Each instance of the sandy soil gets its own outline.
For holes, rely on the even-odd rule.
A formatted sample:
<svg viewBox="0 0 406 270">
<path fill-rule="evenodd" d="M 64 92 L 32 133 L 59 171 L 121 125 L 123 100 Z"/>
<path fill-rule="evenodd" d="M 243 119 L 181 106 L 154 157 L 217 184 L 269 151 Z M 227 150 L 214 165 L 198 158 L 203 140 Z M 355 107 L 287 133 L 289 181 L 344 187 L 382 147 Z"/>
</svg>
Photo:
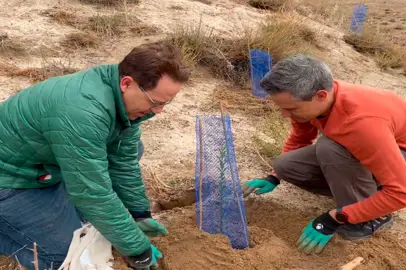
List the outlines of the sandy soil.
<svg viewBox="0 0 406 270">
<path fill-rule="evenodd" d="M 389 37 L 391 41 L 403 45 L 401 46 L 406 46 L 406 17 L 405 19 L 406 7 L 405 2 L 401 0 L 382 1 L 378 0 L 371 0 L 367 1 L 364 1 L 368 8 L 367 14 L 368 18 L 368 24 L 379 29 L 380 32 Z M 315 6 L 326 6 L 327 2 L 330 7 L 330 14 L 335 13 L 341 15 L 346 15 L 352 14 L 355 3 L 359 3 L 363 1 L 345 0 L 338 1 L 334 0 L 325 1 L 313 0 L 302 0 L 303 3 L 309 3 Z M 342 29 L 348 29 L 346 25 L 342 25 Z"/>
<path fill-rule="evenodd" d="M 182 90 L 173 104 L 168 105 L 164 112 L 144 125 L 142 138 L 147 149 L 141 164 L 150 195 L 158 202 L 155 209 L 182 207 L 156 213 L 156 217 L 168 226 L 170 234 L 165 238 L 153 240 L 165 254 L 166 269 L 334 269 L 359 255 L 365 258 L 365 263 L 357 269 L 406 269 L 406 259 L 404 255 L 406 244 L 403 239 L 406 234 L 406 211 L 397 212 L 393 230 L 381 233 L 372 239 L 358 242 L 347 242 L 336 236 L 322 255 L 305 256 L 296 252 L 294 245 L 296 239 L 307 222 L 327 209 L 334 207 L 334 202 L 330 199 L 314 195 L 284 183 L 270 195 L 252 198 L 245 202 L 246 206 L 252 247 L 248 250 L 232 250 L 224 236 L 204 234 L 196 228 L 193 191 L 195 160 L 195 116 L 201 114 L 219 115 L 218 102 L 210 96 L 214 93 L 220 93 L 250 95 L 249 89 L 235 89 L 201 71 L 194 76 L 191 83 Z M 29 48 L 29 57 L 0 57 L 2 63 L 19 67 L 39 67 L 42 59 L 38 52 L 48 52 L 48 58 L 68 58 L 75 67 L 82 69 L 96 64 L 117 62 L 138 44 L 161 38 L 181 24 L 194 25 L 200 21 L 222 35 L 234 36 L 247 25 L 252 26 L 268 14 L 232 1 L 220 0 L 207 4 L 200 1 L 182 0 L 144 0 L 138 5 L 128 5 L 125 10 L 84 5 L 77 1 L 0 0 L 0 21 L 1 31 L 22 42 Z M 104 40 L 98 49 L 85 49 L 69 54 L 58 44 L 66 34 L 77 31 L 72 27 L 54 23 L 45 11 L 60 9 L 73 11 L 78 16 L 85 18 L 95 14 L 111 14 L 125 12 L 144 23 L 161 29 L 161 34 L 150 36 L 125 35 Z M 331 65 L 336 78 L 361 83 L 395 92 L 406 97 L 406 77 L 393 73 L 382 73 L 372 60 L 356 52 L 342 40 L 342 32 L 310 20 L 308 24 L 320 33 L 319 41 L 323 51 L 322 57 Z M 254 114 L 237 108 L 230 108 L 239 172 L 241 182 L 266 175 L 269 171 L 253 149 L 252 137 L 264 119 L 259 112 Z M 401 0 L 387 0 L 385 5 L 393 4 L 388 13 L 380 1 L 369 1 L 371 12 L 376 12 L 376 19 L 382 18 L 382 22 L 390 21 L 394 13 L 395 23 L 403 24 L 406 11 Z M 28 79 L 0 76 L 0 98 L 4 99 L 30 83 Z M 119 257 L 114 268 L 127 269 Z M 163 182 L 167 187 L 157 186 L 157 182 Z M 345 4 L 352 4 L 356 1 L 345 0 Z M 230 105 L 235 105 L 232 100 L 225 100 Z M 0 264 L 0 269 L 8 268 Z"/>
</svg>

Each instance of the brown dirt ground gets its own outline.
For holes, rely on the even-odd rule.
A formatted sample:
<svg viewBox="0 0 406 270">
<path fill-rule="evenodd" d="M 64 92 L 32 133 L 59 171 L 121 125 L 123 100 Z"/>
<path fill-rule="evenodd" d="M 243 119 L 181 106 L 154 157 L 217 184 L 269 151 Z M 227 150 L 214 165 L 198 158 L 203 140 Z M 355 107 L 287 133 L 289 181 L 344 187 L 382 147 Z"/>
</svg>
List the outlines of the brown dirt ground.
<svg viewBox="0 0 406 270">
<path fill-rule="evenodd" d="M 270 195 L 252 198 L 246 201 L 247 214 L 252 247 L 248 250 L 231 250 L 226 237 L 210 235 L 199 231 L 195 224 L 194 199 L 195 133 L 194 126 L 195 116 L 199 114 L 219 114 L 218 101 L 222 100 L 227 102 L 232 121 L 239 174 L 241 182 L 268 174 L 269 169 L 257 154 L 252 139 L 263 125 L 265 108 L 250 96 L 250 89 L 236 89 L 210 76 L 204 70 L 199 70 L 173 103 L 166 107 L 165 112 L 145 124 L 142 138 L 147 149 L 141 163 L 149 194 L 155 200 L 154 208 L 157 212 L 164 209 L 173 209 L 155 213 L 156 217 L 168 226 L 170 234 L 165 238 L 153 240 L 165 255 L 166 269 L 334 269 L 358 256 L 365 257 L 365 263 L 356 269 L 406 269 L 405 247 L 406 223 L 405 211 L 396 212 L 396 221 L 392 230 L 381 233 L 372 239 L 358 242 L 347 242 L 335 236 L 322 255 L 305 256 L 296 252 L 294 243 L 300 232 L 310 219 L 327 209 L 334 207 L 332 200 L 305 192 L 291 185 L 284 183 Z M 140 4 L 114 8 L 108 8 L 82 4 L 78 1 L 57 0 L 0 0 L 0 19 L 1 31 L 6 33 L 10 38 L 25 45 L 27 53 L 23 55 L 0 55 L 0 100 L 31 84 L 29 78 L 9 77 L 1 73 L 2 68 L 12 66 L 22 69 L 42 66 L 44 60 L 62 61 L 66 65 L 81 69 L 101 63 L 116 63 L 136 45 L 161 38 L 181 24 L 195 25 L 200 20 L 214 31 L 225 36 L 235 36 L 247 25 L 253 26 L 269 13 L 228 0 L 205 1 L 175 0 L 143 0 Z M 331 65 L 336 78 L 369 85 L 392 91 L 406 97 L 406 78 L 396 73 L 382 73 L 372 60 L 356 52 L 342 40 L 344 28 L 307 15 L 316 20 L 308 20 L 308 24 L 320 34 L 319 45 L 324 48 L 322 57 Z M 137 22 L 160 29 L 158 33 L 143 35 L 126 34 L 102 38 L 100 47 L 68 51 L 60 43 L 66 35 L 78 31 L 74 26 L 55 22 L 50 15 L 59 10 L 73 12 L 81 21 L 95 14 L 120 14 L 129 18 L 137 17 Z M 406 37 L 404 30 L 391 29 L 392 25 L 405 23 L 406 6 L 402 0 L 374 1 L 370 0 L 370 15 L 386 27 L 387 33 L 400 41 Z M 330 1 L 345 6 L 349 11 L 356 0 Z M 114 269 L 128 269 L 118 255 Z M 13 269 L 13 265 L 0 259 L 0 269 Z M 273 140 L 265 133 L 260 136 L 267 141 Z M 332 17 L 331 22 L 341 20 Z M 337 26 L 331 29 L 325 25 Z"/>
<path fill-rule="evenodd" d="M 366 23 L 379 28 L 379 31 L 388 37 L 394 42 L 406 47 L 406 20 L 405 16 L 406 12 L 406 3 L 402 0 L 381 1 L 379 0 L 369 0 L 364 2 L 368 6 L 367 19 Z M 337 6 L 336 9 L 341 15 L 349 15 L 353 10 L 355 2 L 361 2 L 363 1 L 346 0 L 336 1 L 332 0 L 328 1 L 321 1 L 318 0 L 314 1 L 310 1 L 310 5 L 317 6 L 321 4 L 326 7 L 326 2 L 330 4 L 330 6 Z M 347 29 L 345 25 L 341 25 L 343 29 Z M 308 0 L 304 0 L 303 2 L 308 2 Z M 346 17 L 350 18 L 352 17 L 348 16 Z"/>
</svg>

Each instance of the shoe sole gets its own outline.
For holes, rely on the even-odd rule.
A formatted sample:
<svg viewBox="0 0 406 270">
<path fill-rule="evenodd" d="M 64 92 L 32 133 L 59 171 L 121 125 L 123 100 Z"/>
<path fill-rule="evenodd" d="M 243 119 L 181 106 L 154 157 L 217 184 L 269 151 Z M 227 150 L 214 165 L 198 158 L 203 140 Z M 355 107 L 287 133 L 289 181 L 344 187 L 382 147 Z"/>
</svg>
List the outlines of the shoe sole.
<svg viewBox="0 0 406 270">
<path fill-rule="evenodd" d="M 378 230 L 374 231 L 373 234 L 359 237 L 355 237 L 349 236 L 344 235 L 339 232 L 338 233 L 341 237 L 347 240 L 358 240 L 371 238 L 374 234 L 381 231 L 385 229 L 389 229 L 393 224 L 393 219 L 391 220 L 380 227 L 379 226 Z"/>
</svg>

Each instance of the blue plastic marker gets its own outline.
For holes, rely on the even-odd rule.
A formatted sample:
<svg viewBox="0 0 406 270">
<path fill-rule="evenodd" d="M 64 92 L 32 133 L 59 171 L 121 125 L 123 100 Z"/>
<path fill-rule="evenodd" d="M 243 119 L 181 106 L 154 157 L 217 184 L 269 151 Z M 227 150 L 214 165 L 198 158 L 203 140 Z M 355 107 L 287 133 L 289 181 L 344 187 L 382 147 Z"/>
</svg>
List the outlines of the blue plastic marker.
<svg viewBox="0 0 406 270">
<path fill-rule="evenodd" d="M 368 6 L 363 4 L 356 4 L 354 8 L 350 28 L 350 32 L 355 33 L 361 33 L 363 28 L 363 26 L 366 16 L 368 8 Z"/>
<path fill-rule="evenodd" d="M 265 91 L 260 85 L 260 82 L 267 72 L 271 70 L 272 66 L 272 56 L 265 51 L 257 49 L 250 49 L 249 53 L 250 57 L 251 80 L 252 82 L 252 94 L 257 97 L 264 98 L 268 95 Z"/>
</svg>

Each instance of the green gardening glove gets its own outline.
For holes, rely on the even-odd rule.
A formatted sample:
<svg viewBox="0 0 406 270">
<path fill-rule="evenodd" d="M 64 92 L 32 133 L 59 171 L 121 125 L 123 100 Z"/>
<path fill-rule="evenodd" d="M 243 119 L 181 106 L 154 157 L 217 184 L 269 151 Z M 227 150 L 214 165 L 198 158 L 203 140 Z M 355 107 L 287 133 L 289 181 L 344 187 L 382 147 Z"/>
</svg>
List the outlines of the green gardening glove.
<svg viewBox="0 0 406 270">
<path fill-rule="evenodd" d="M 305 254 L 309 254 L 313 251 L 317 254 L 322 252 L 329 241 L 334 235 L 337 229 L 340 225 L 337 221 L 332 218 L 328 211 L 327 212 L 314 219 L 306 226 L 296 244 L 298 246 L 298 250 L 304 252 Z"/>
<path fill-rule="evenodd" d="M 244 198 L 248 196 L 253 192 L 258 195 L 266 193 L 273 191 L 280 182 L 279 179 L 272 175 L 271 175 L 264 179 L 254 179 L 245 183 L 243 187 L 243 196 Z"/>
<path fill-rule="evenodd" d="M 147 235 L 152 237 L 159 236 L 165 236 L 169 233 L 168 232 L 164 225 L 161 224 L 154 219 L 152 218 L 146 218 L 142 219 L 137 219 L 136 221 L 140 229 Z"/>
</svg>

